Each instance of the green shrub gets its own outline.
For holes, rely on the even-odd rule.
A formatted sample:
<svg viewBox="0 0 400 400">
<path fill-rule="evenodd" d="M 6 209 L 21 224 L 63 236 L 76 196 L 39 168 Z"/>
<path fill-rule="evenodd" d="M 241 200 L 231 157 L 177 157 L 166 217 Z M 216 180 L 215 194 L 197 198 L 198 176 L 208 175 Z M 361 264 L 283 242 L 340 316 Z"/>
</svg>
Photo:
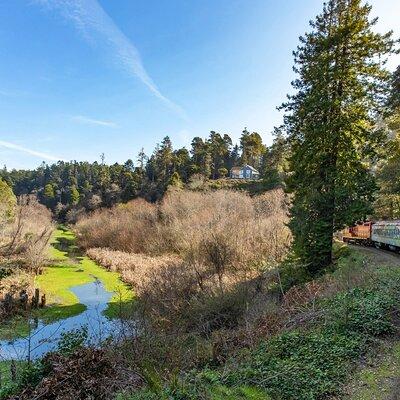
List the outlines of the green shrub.
<svg viewBox="0 0 400 400">
<path fill-rule="evenodd" d="M 312 400 L 335 393 L 339 383 L 342 382 L 348 372 L 351 361 L 360 355 L 364 347 L 364 340 L 360 335 L 336 334 L 328 330 L 318 332 L 302 332 L 296 331 L 282 334 L 261 345 L 257 350 L 253 351 L 243 364 L 224 378 L 224 382 L 230 386 L 241 384 L 252 384 L 263 388 L 273 397 L 297 400 Z"/>
<path fill-rule="evenodd" d="M 329 307 L 334 326 L 340 330 L 357 332 L 377 336 L 392 332 L 393 326 L 391 319 L 391 315 L 394 307 L 396 305 L 394 297 L 388 291 L 356 288 L 347 292 L 338 294 L 334 299 L 330 300 Z"/>
<path fill-rule="evenodd" d="M 23 389 L 35 387 L 43 378 L 46 374 L 46 370 L 47 366 L 39 360 L 34 362 L 18 363 L 19 367 L 17 370 L 17 378 L 15 382 L 8 381 L 4 386 L 0 387 L 0 400 L 4 400 L 8 398 L 21 392 Z"/>
<path fill-rule="evenodd" d="M 321 319 L 317 327 L 283 333 L 261 343 L 257 348 L 244 350 L 225 364 L 223 369 L 218 368 L 214 369 L 206 368 L 188 374 L 163 388 L 155 397 L 147 390 L 136 393 L 130 400 L 153 399 L 183 400 L 258 399 L 317 400 L 340 394 L 340 389 L 357 360 L 365 353 L 373 338 L 393 332 L 392 315 L 398 308 L 400 297 L 400 272 L 389 268 L 380 268 L 373 272 L 363 287 L 349 289 L 321 302 L 317 303 L 317 312 L 323 312 L 325 318 Z M 348 273 L 351 269 L 350 258 L 349 262 L 340 266 L 346 276 L 342 279 L 335 272 L 336 280 L 348 280 Z M 355 274 L 363 272 L 363 266 L 356 257 L 354 264 Z M 356 277 L 351 277 L 354 282 L 358 282 Z M 225 305 L 220 304 L 222 311 Z"/>
<path fill-rule="evenodd" d="M 75 350 L 76 350 L 84 345 L 88 338 L 88 330 L 87 326 L 83 326 L 83 327 L 62 333 L 60 338 L 57 344 L 57 351 L 63 355 L 67 356 L 73 354 Z"/>
</svg>

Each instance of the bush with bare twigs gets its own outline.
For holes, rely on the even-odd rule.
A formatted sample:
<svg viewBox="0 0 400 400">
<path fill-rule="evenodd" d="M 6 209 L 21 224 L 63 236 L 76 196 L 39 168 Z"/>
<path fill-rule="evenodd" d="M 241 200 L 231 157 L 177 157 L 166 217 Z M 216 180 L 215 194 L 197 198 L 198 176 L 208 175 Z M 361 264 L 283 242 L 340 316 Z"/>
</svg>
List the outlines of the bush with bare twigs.
<svg viewBox="0 0 400 400">
<path fill-rule="evenodd" d="M 98 210 L 87 216 L 81 217 L 75 228 L 81 246 L 87 249 L 90 248 L 102 247 L 132 253 L 147 253 L 146 244 L 153 234 L 154 228 L 157 218 L 157 211 L 156 206 L 141 199 L 137 199 L 127 204 L 122 204 L 110 209 L 104 209 Z"/>
<path fill-rule="evenodd" d="M 47 260 L 47 251 L 51 235 L 54 229 L 50 211 L 45 207 L 37 202 L 36 198 L 32 196 L 25 196 L 19 198 L 16 205 L 13 218 L 5 223 L 1 232 L 0 239 L 0 282 L 0 300 L 8 293 L 12 295 L 19 293 L 22 289 L 31 292 L 33 286 L 33 275 L 38 274 Z"/>
<path fill-rule="evenodd" d="M 279 189 L 254 197 L 238 192 L 221 190 L 213 192 L 170 191 L 160 204 L 154 205 L 138 200 L 111 210 L 98 211 L 80 220 L 75 227 L 83 247 L 108 246 L 108 250 L 92 249 L 87 252 L 90 256 L 109 268 L 122 272 L 125 280 L 132 284 L 141 300 L 141 305 L 149 318 L 165 328 L 194 329 L 208 334 L 215 329 L 236 324 L 248 306 L 249 293 L 253 293 L 257 285 L 257 278 L 264 270 L 276 266 L 286 255 L 291 237 L 286 225 L 287 213 L 284 193 Z M 143 254 L 126 254 L 138 251 Z"/>
</svg>

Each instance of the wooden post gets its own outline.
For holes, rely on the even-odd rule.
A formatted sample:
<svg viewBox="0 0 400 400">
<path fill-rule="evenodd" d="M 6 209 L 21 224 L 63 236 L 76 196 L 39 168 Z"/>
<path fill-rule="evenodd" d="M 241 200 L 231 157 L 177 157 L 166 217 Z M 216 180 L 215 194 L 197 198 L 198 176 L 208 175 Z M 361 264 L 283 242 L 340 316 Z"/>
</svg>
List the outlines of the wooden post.
<svg viewBox="0 0 400 400">
<path fill-rule="evenodd" d="M 43 294 L 41 297 L 40 307 L 43 308 L 45 307 L 46 303 L 46 294 Z"/>
<path fill-rule="evenodd" d="M 40 293 L 38 288 L 36 288 L 35 291 L 35 302 L 36 308 L 38 307 L 40 298 Z"/>
<path fill-rule="evenodd" d="M 20 307 L 21 305 L 22 309 L 27 310 L 28 306 L 28 296 L 25 290 L 23 290 L 20 293 L 20 298 L 19 296 L 20 303 Z"/>
</svg>

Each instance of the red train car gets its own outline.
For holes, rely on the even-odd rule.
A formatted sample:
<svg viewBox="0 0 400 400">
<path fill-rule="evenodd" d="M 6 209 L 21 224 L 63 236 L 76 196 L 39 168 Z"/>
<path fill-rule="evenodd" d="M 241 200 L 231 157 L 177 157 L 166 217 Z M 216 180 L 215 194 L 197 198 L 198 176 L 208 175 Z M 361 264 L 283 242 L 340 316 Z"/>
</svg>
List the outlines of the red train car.
<svg viewBox="0 0 400 400">
<path fill-rule="evenodd" d="M 363 223 L 347 228 L 343 230 L 343 241 L 347 243 L 361 243 L 370 244 L 372 243 L 371 238 L 373 222 L 368 221 Z"/>
</svg>

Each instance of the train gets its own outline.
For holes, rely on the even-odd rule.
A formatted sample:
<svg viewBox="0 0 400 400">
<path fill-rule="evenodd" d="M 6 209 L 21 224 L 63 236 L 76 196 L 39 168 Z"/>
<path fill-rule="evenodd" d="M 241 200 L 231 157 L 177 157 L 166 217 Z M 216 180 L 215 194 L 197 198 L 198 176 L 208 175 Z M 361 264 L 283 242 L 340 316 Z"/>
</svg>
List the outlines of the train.
<svg viewBox="0 0 400 400">
<path fill-rule="evenodd" d="M 342 231 L 342 238 L 343 242 L 373 246 L 383 249 L 387 249 L 398 252 L 400 251 L 400 220 L 394 220 L 390 221 L 368 221 L 354 225 L 354 226 L 346 228 Z"/>
</svg>

